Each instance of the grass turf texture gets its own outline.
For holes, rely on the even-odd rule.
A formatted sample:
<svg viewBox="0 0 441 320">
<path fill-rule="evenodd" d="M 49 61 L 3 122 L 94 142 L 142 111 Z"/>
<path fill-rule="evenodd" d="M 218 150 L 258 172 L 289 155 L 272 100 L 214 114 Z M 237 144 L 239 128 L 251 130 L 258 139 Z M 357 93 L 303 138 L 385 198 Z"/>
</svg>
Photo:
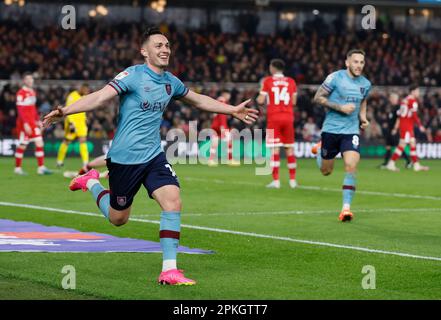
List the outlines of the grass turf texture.
<svg viewBox="0 0 441 320">
<path fill-rule="evenodd" d="M 38 295 L 28 294 L 24 288 L 37 286 L 41 297 L 65 299 L 86 299 L 90 297 L 106 299 L 441 299 L 441 262 L 308 244 L 193 229 L 182 227 L 181 244 L 189 247 L 216 250 L 215 255 L 178 255 L 178 266 L 186 271 L 185 275 L 199 282 L 194 287 L 165 287 L 155 284 L 161 268 L 161 254 L 117 253 L 0 253 L 0 286 L 9 285 L 10 291 L 3 292 L 1 299 L 13 298 L 34 299 Z M 300 160 L 298 162 L 298 181 L 301 186 L 317 186 L 337 190 L 288 189 L 286 164 L 281 166 L 282 190 L 267 190 L 264 185 L 271 180 L 271 176 L 255 176 L 253 166 L 230 167 L 222 166 L 211 168 L 200 165 L 174 165 L 181 182 L 183 203 L 182 223 L 191 225 L 369 248 L 441 258 L 441 192 L 439 188 L 441 161 L 423 161 L 432 168 L 430 172 L 414 172 L 409 170 L 393 173 L 377 169 L 378 160 L 362 160 L 357 177 L 357 192 L 353 205 L 355 221 L 343 224 L 337 220 L 341 206 L 341 187 L 343 178 L 342 161 L 337 159 L 335 171 L 330 177 L 321 177 L 313 160 Z M 35 159 L 24 159 L 24 168 L 30 175 L 21 177 L 13 175 L 13 158 L 1 158 L 0 163 L 0 201 L 99 213 L 90 193 L 70 192 L 67 187 L 69 182 L 60 172 L 51 176 L 36 176 Z M 85 216 L 40 210 L 0 206 L 0 218 L 73 228 L 85 232 L 98 232 L 121 236 L 158 241 L 158 224 L 132 221 L 122 227 L 113 227 L 100 216 Z M 132 216 L 142 219 L 159 220 L 160 209 L 154 201 L 148 199 L 145 189 L 141 189 L 135 199 Z M 77 289 L 69 293 L 60 290 L 63 276 L 61 270 L 64 265 L 72 265 L 76 267 Z M 364 275 L 361 268 L 366 265 L 374 266 L 376 271 L 376 290 L 364 290 L 361 285 Z M 391 193 L 431 196 L 437 199 L 394 197 Z M 68 159 L 65 170 L 75 170 L 80 164 L 79 159 Z M 383 192 L 388 195 L 362 195 L 363 191 Z M 47 158 L 48 166 L 56 160 Z"/>
</svg>

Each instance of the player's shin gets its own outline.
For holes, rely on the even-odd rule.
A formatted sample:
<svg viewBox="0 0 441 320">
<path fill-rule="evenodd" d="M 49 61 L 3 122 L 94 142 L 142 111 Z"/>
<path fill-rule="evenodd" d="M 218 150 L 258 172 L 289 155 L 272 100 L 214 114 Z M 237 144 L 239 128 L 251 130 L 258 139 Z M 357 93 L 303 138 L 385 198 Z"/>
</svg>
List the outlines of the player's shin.
<svg viewBox="0 0 441 320">
<path fill-rule="evenodd" d="M 68 144 L 67 144 L 64 142 L 62 142 L 59 147 L 57 158 L 57 164 L 61 165 L 64 161 L 67 153 L 68 148 Z"/>
<path fill-rule="evenodd" d="M 296 180 L 296 169 L 297 167 L 295 155 L 291 155 L 287 156 L 287 165 L 289 172 L 289 176 L 290 180 Z"/>
<path fill-rule="evenodd" d="M 417 152 L 416 151 L 416 147 L 415 145 L 411 145 L 410 149 L 410 153 L 411 159 L 414 164 L 418 162 Z"/>
<path fill-rule="evenodd" d="M 22 164 L 23 157 L 26 147 L 26 145 L 21 145 L 21 144 L 16 148 L 15 157 L 15 164 L 16 168 L 21 168 Z"/>
<path fill-rule="evenodd" d="M 279 179 L 280 158 L 280 155 L 275 153 L 273 153 L 271 157 L 271 161 L 272 173 L 273 181 L 278 181 Z"/>
<path fill-rule="evenodd" d="M 108 219 L 109 219 L 110 202 L 110 191 L 105 189 L 100 183 L 99 180 L 95 179 L 89 179 L 87 182 L 87 186 L 88 190 L 92 193 L 93 197 L 96 201 L 96 203 L 103 215 Z"/>
<path fill-rule="evenodd" d="M 316 158 L 316 162 L 319 169 L 321 169 L 322 165 L 322 160 L 321 151 L 319 148 L 317 154 Z"/>
<path fill-rule="evenodd" d="M 82 159 L 83 165 L 86 165 L 89 161 L 89 154 L 87 144 L 86 142 L 82 142 L 79 147 L 80 155 Z"/>
<path fill-rule="evenodd" d="M 166 211 L 162 211 L 160 219 L 160 242 L 161 248 L 163 252 L 163 265 L 162 272 L 174 269 L 177 269 L 176 260 L 178 247 L 179 243 L 180 233 L 181 217 L 180 212 Z"/>
<path fill-rule="evenodd" d="M 343 210 L 349 210 L 355 193 L 356 178 L 354 173 L 347 172 L 345 175 L 342 188 L 343 190 Z"/>
</svg>

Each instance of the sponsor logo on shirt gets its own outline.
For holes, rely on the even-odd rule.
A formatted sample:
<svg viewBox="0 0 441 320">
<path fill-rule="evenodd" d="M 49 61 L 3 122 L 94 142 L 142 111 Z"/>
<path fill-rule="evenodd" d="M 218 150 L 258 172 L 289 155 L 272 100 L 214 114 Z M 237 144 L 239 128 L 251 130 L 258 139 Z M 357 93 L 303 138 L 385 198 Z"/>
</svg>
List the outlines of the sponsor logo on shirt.
<svg viewBox="0 0 441 320">
<path fill-rule="evenodd" d="M 168 95 L 170 95 L 172 90 L 171 89 L 171 85 L 169 84 L 165 84 L 165 88 Z"/>
<path fill-rule="evenodd" d="M 120 80 L 128 76 L 129 74 L 129 72 L 125 71 L 124 71 L 120 73 L 115 77 L 116 80 Z"/>
</svg>

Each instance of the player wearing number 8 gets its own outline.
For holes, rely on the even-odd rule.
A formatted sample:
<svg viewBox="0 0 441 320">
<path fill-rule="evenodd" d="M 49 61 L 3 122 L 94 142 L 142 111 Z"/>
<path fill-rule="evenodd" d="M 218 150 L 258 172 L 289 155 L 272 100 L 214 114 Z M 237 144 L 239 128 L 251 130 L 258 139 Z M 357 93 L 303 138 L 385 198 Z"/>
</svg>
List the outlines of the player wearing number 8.
<svg viewBox="0 0 441 320">
<path fill-rule="evenodd" d="M 371 84 L 362 74 L 365 63 L 365 54 L 363 50 L 352 49 L 348 52 L 346 58 L 346 69 L 335 72 L 329 75 L 319 88 L 314 98 L 314 102 L 328 109 L 322 130 L 322 141 L 313 148 L 313 153 L 317 153 L 317 163 L 323 175 L 327 176 L 332 173 L 334 165 L 334 158 L 341 152 L 344 161 L 345 177 L 343 183 L 343 207 L 339 217 L 340 221 L 351 221 L 353 217 L 350 207 L 355 191 L 357 166 L 360 159 L 360 150 L 359 131 L 370 125 L 366 117 L 367 97 L 371 88 Z"/>
<path fill-rule="evenodd" d="M 294 152 L 294 108 L 296 104 L 297 96 L 297 87 L 294 79 L 284 76 L 283 72 L 285 65 L 284 61 L 279 59 L 273 59 L 270 63 L 269 68 L 271 75 L 263 79 L 261 85 L 260 93 L 257 99 L 257 103 L 261 105 L 266 102 L 267 110 L 266 144 L 271 150 L 271 162 L 273 181 L 266 187 L 271 188 L 280 188 L 279 172 L 280 162 L 280 147 L 284 146 L 289 172 L 289 184 L 291 188 L 297 187 L 296 176 L 296 158 Z"/>
</svg>

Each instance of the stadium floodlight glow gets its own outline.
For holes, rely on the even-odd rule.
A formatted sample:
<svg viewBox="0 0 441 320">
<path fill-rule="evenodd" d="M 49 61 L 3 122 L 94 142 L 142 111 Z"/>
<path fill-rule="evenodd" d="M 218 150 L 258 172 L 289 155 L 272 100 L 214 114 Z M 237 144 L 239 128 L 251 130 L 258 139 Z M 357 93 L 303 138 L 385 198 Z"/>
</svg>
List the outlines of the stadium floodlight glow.
<svg viewBox="0 0 441 320">
<path fill-rule="evenodd" d="M 423 9 L 422 12 L 422 14 L 424 17 L 428 17 L 430 15 L 430 11 L 427 9 Z"/>
<path fill-rule="evenodd" d="M 281 20 L 289 21 L 293 21 L 295 19 L 296 15 L 296 13 L 292 12 L 284 12 L 283 14 L 282 12 L 280 16 Z"/>
<path fill-rule="evenodd" d="M 158 3 L 160 7 L 165 7 L 167 5 L 167 1 L 165 0 L 159 0 Z"/>
<path fill-rule="evenodd" d="M 156 10 L 159 14 L 160 13 L 164 12 L 165 9 L 164 6 L 158 6 Z"/>
<path fill-rule="evenodd" d="M 320 11 L 316 9 L 315 9 L 311 12 L 315 15 L 319 15 Z"/>
<path fill-rule="evenodd" d="M 390 36 L 386 33 L 383 33 L 382 38 L 384 39 L 388 39 L 389 37 Z"/>
<path fill-rule="evenodd" d="M 19 6 L 22 7 L 25 5 L 25 0 L 19 0 L 18 3 Z"/>
<path fill-rule="evenodd" d="M 152 9 L 157 10 L 158 6 L 158 2 L 154 1 L 152 1 L 150 5 Z"/>
<path fill-rule="evenodd" d="M 89 12 L 89 16 L 93 18 L 94 17 L 98 14 L 97 13 L 95 10 L 90 10 Z"/>
<path fill-rule="evenodd" d="M 105 6 L 101 5 L 98 5 L 96 8 L 96 12 L 100 14 L 101 15 L 106 16 L 108 14 L 108 10 Z"/>
<path fill-rule="evenodd" d="M 409 13 L 410 15 L 414 15 L 415 13 L 415 9 L 411 8 L 410 10 L 409 8 Z"/>
<path fill-rule="evenodd" d="M 12 5 L 13 1 L 11 0 L 4 0 L 5 5 L 10 6 L 8 5 Z"/>
</svg>

